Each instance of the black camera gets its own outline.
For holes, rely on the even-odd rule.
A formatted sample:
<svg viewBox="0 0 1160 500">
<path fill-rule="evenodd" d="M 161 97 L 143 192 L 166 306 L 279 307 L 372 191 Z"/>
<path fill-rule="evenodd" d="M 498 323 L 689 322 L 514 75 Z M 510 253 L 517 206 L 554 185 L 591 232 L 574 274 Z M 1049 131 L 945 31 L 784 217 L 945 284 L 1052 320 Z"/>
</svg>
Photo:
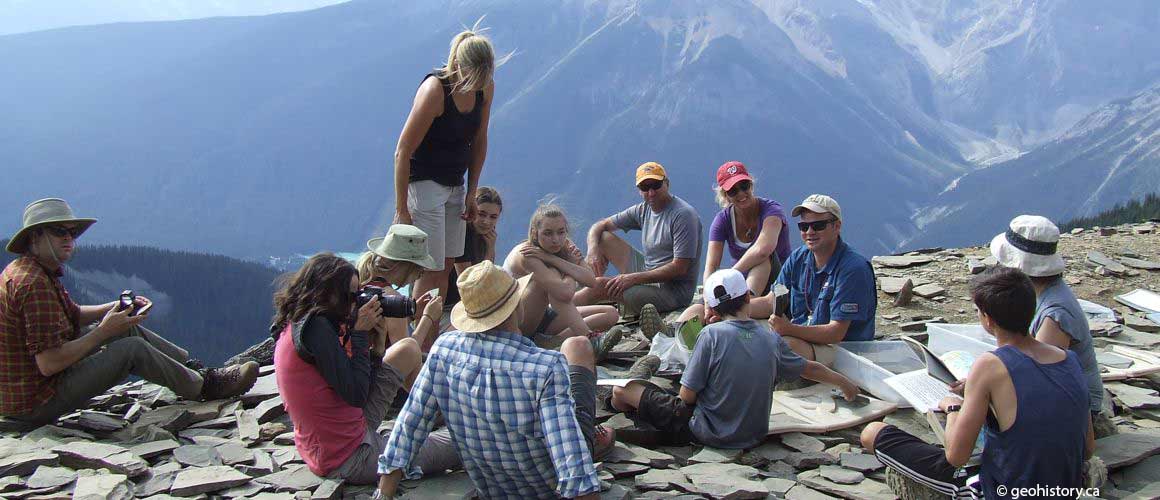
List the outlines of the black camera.
<svg viewBox="0 0 1160 500">
<path fill-rule="evenodd" d="M 415 301 L 407 297 L 395 295 L 384 295 L 384 288 L 373 286 L 364 286 L 356 298 L 357 307 L 361 307 L 371 300 L 378 300 L 381 307 L 381 313 L 382 317 L 404 318 L 410 317 L 414 315 L 416 307 Z"/>
<path fill-rule="evenodd" d="M 129 316 L 136 316 L 145 312 L 151 308 L 152 303 L 142 307 L 135 302 L 136 296 L 132 290 L 124 290 L 120 295 L 117 307 L 117 311 L 122 311 L 127 308 L 131 308 L 133 309 Z"/>
</svg>

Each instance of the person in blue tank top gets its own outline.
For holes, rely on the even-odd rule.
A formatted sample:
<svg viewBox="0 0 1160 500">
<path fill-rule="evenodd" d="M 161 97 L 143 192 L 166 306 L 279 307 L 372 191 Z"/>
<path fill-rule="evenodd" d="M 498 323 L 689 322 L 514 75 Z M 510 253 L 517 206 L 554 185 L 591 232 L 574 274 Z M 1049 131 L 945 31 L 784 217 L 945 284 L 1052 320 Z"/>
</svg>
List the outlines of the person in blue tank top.
<svg viewBox="0 0 1160 500">
<path fill-rule="evenodd" d="M 1028 276 L 1015 268 L 997 267 L 978 277 L 970 287 L 983 329 L 996 337 L 998 349 L 980 355 L 971 368 L 963 389 L 964 399 L 948 395 L 938 406 L 946 415 L 945 449 L 932 445 L 895 427 L 881 422 L 870 423 L 861 434 L 863 447 L 874 452 L 885 465 L 921 484 L 954 497 L 982 496 L 988 499 L 1029 497 L 1075 498 L 1083 487 L 1085 461 L 1092 456 L 1094 445 L 1086 382 L 1076 354 L 1040 341 L 1029 333 L 1036 308 L 1036 293 Z M 985 438 L 979 484 L 968 486 L 959 470 L 970 458 L 981 430 Z"/>
<path fill-rule="evenodd" d="M 476 26 L 458 34 L 452 41 L 447 63 L 424 77 L 398 140 L 394 157 L 395 223 L 414 225 L 427 233 L 430 253 L 435 260 L 435 268 L 425 271 L 412 288 L 412 297 L 419 297 L 432 289 L 439 289 L 439 296 L 446 297 L 449 275 L 455 259 L 464 254 L 466 226 L 477 215 L 476 191 L 487 152 L 490 110 L 494 94 L 493 71 L 498 64 L 491 43 Z M 424 347 L 424 352 L 429 348 L 432 337 Z"/>
</svg>

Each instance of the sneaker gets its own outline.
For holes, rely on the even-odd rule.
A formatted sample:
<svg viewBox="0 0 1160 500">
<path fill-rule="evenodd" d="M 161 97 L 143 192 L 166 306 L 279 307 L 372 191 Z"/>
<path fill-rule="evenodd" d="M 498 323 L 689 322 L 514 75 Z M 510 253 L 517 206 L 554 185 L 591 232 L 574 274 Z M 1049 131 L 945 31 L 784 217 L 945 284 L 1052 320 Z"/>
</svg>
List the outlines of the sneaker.
<svg viewBox="0 0 1160 500">
<path fill-rule="evenodd" d="M 605 460 L 615 447 L 616 437 L 616 430 L 606 425 L 596 425 L 592 452 L 593 458 L 593 462 L 599 462 Z"/>
<path fill-rule="evenodd" d="M 259 366 L 257 362 L 251 361 L 242 364 L 219 368 L 211 368 L 207 370 L 204 376 L 201 399 L 206 401 L 231 398 L 245 393 L 254 385 L 258 377 Z"/>
<path fill-rule="evenodd" d="M 642 334 L 651 342 L 654 336 L 664 328 L 664 324 L 662 319 L 656 308 L 653 304 L 645 304 L 641 309 L 639 317 L 639 323 Z"/>
<path fill-rule="evenodd" d="M 658 371 L 662 360 L 657 355 L 647 355 L 638 359 L 631 367 L 628 372 L 627 378 L 648 380 Z"/>
<path fill-rule="evenodd" d="M 627 328 L 622 325 L 615 325 L 603 334 L 591 338 L 596 362 L 598 363 L 605 359 L 607 355 L 620 341 L 626 333 Z"/>
</svg>

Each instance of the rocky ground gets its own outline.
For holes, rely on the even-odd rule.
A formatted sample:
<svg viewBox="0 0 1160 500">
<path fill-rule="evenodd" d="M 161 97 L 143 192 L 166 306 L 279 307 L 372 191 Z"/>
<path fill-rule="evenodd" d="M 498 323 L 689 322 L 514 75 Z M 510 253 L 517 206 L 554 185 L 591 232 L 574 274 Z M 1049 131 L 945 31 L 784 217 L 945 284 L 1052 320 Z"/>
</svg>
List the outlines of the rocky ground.
<svg viewBox="0 0 1160 500">
<path fill-rule="evenodd" d="M 317 478 L 305 468 L 293 445 L 291 425 L 278 396 L 271 367 L 267 366 L 255 388 L 239 399 L 208 402 L 184 402 L 165 389 L 142 382 L 124 383 L 95 400 L 89 408 L 62 419 L 58 424 L 21 432 L 7 426 L 0 435 L 0 496 L 18 499 L 168 497 L 366 499 L 372 490 Z M 606 486 L 601 498 L 692 498 L 895 499 L 881 464 L 858 448 L 859 427 L 815 436 L 796 433 L 773 437 L 755 449 L 739 452 L 689 446 L 651 448 L 622 443 L 598 468 Z M 1114 301 L 1114 296 L 1139 288 L 1160 290 L 1160 224 L 1147 223 L 1085 230 L 1066 235 L 1060 245 L 1068 265 L 1066 278 L 1080 297 L 1116 309 L 1118 323 L 1094 325 L 1100 351 L 1115 343 L 1152 351 L 1160 342 L 1160 326 Z M 878 328 L 881 339 L 907 334 L 923 340 L 926 322 L 972 323 L 976 319 L 966 291 L 970 275 L 987 263 L 986 247 L 959 249 L 935 249 L 874 259 L 880 287 Z M 1097 452 L 1109 469 L 1109 480 L 1101 490 L 1101 498 L 1159 498 L 1160 486 L 1160 375 L 1107 384 L 1107 408 L 1119 434 L 1100 440 Z M 455 473 L 405 483 L 404 498 L 462 498 L 471 486 L 464 473 Z M 622 373 L 648 346 L 639 332 L 622 341 L 615 356 L 600 371 L 610 376 Z M 935 439 L 924 417 L 911 410 L 898 410 L 885 420 L 931 440 Z M 600 405 L 599 419 L 618 429 L 634 429 L 633 421 Z M 654 378 L 656 382 L 672 386 L 672 379 Z"/>
</svg>

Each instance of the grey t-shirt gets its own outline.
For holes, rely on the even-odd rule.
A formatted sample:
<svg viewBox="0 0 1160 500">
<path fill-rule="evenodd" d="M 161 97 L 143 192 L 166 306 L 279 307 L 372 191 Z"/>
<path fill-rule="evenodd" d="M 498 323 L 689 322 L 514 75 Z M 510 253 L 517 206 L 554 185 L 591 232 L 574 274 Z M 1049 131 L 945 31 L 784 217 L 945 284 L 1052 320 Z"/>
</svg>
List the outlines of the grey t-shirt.
<svg viewBox="0 0 1160 500">
<path fill-rule="evenodd" d="M 722 448 L 746 448 L 760 443 L 767 435 L 773 388 L 779 380 L 793 381 L 799 377 L 807 362 L 791 350 L 784 340 L 762 323 L 752 320 L 729 320 L 706 326 L 701 332 L 681 380 L 681 385 L 697 393 L 697 401 L 690 424 L 690 430 L 698 441 L 706 445 Z"/>
<path fill-rule="evenodd" d="M 1090 411 L 1099 411 L 1102 407 L 1102 400 L 1104 391 L 1087 318 L 1073 292 L 1061 278 L 1047 287 L 1037 298 L 1037 309 L 1031 328 L 1032 335 L 1038 332 L 1045 318 L 1051 317 L 1071 339 L 1069 349 L 1075 352 L 1088 384 L 1089 404 Z"/>
<path fill-rule="evenodd" d="M 700 265 L 702 228 L 699 215 L 687 202 L 673 195 L 671 201 L 660 212 L 653 212 L 647 203 L 642 202 L 612 216 L 611 221 L 620 229 L 626 231 L 641 230 L 642 234 L 641 238 L 645 260 L 645 270 L 651 270 L 662 266 L 670 262 L 675 258 L 685 258 L 693 260 L 684 277 L 669 283 L 691 297 L 696 286 Z"/>
</svg>

